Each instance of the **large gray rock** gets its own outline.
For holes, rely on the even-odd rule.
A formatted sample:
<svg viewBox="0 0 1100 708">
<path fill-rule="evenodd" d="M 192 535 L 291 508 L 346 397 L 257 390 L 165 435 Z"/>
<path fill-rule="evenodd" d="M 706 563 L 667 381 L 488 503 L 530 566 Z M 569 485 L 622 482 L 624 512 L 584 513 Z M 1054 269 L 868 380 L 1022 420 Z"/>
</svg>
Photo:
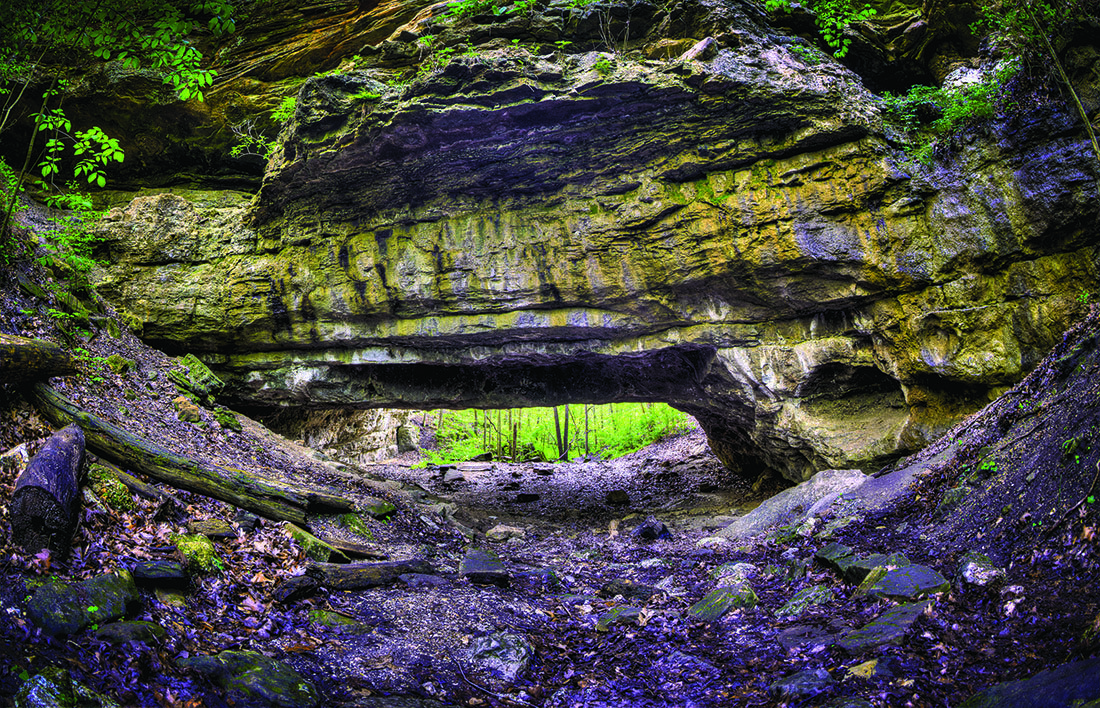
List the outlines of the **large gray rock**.
<svg viewBox="0 0 1100 708">
<path fill-rule="evenodd" d="M 777 526 L 797 523 L 806 518 L 811 508 L 821 500 L 836 496 L 857 488 L 870 478 L 858 470 L 823 470 L 807 481 L 785 490 L 768 499 L 744 516 L 739 518 L 716 534 L 721 537 L 736 539 L 752 537 L 766 532 Z"/>
<path fill-rule="evenodd" d="M 106 623 L 123 617 L 140 603 L 140 597 L 131 572 L 124 570 L 118 570 L 75 583 L 53 580 L 39 587 L 31 596 L 26 605 L 27 616 L 46 634 L 57 637 L 74 633 L 94 623 Z"/>
<path fill-rule="evenodd" d="M 1091 708 L 1100 701 L 1100 657 L 1065 664 L 1052 669 L 1041 671 L 1026 679 L 999 684 L 980 692 L 962 704 L 959 708 L 1077 708 Z"/>
<path fill-rule="evenodd" d="M 195 656 L 178 660 L 178 665 L 201 673 L 225 690 L 227 701 L 236 708 L 314 708 L 320 704 L 320 697 L 315 687 L 288 665 L 255 652 L 226 650 L 211 656 Z"/>
</svg>

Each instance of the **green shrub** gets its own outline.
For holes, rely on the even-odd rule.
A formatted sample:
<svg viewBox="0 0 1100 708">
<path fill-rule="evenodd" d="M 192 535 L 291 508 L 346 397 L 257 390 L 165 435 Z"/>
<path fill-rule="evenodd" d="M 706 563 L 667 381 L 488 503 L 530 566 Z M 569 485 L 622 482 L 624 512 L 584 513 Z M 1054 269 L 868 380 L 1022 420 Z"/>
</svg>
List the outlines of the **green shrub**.
<svg viewBox="0 0 1100 708">
<path fill-rule="evenodd" d="M 815 14 L 815 22 L 827 44 L 834 49 L 834 56 L 841 58 L 847 54 L 850 46 L 850 39 L 844 37 L 844 32 L 850 24 L 868 20 L 876 14 L 875 10 L 868 4 L 857 5 L 855 0 L 808 0 L 808 5 Z M 792 0 L 766 0 L 766 6 L 769 11 L 783 10 L 789 13 L 792 9 Z"/>
<path fill-rule="evenodd" d="M 920 85 L 914 86 L 904 95 L 884 94 L 886 116 L 910 136 L 906 149 L 907 154 L 916 161 L 926 164 L 931 162 L 935 149 L 968 127 L 993 118 L 999 109 L 1009 107 L 1002 88 L 1014 75 L 1017 64 L 1011 63 L 1000 70 L 994 79 L 949 89 Z"/>
</svg>

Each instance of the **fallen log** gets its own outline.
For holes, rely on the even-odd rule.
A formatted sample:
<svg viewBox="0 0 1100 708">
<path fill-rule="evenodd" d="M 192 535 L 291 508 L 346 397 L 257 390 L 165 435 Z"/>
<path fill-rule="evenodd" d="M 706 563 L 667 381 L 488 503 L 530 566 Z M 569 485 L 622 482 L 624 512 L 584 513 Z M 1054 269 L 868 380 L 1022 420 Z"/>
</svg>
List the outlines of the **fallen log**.
<svg viewBox="0 0 1100 708">
<path fill-rule="evenodd" d="M 269 519 L 305 525 L 307 514 L 330 513 L 345 513 L 354 510 L 354 503 L 335 494 L 263 479 L 241 469 L 214 465 L 176 454 L 154 442 L 128 432 L 80 408 L 49 386 L 38 384 L 33 389 L 34 400 L 41 412 L 56 424 L 74 422 L 83 429 L 89 446 L 96 454 L 176 488 L 215 498 Z"/>
<path fill-rule="evenodd" d="M 50 342 L 0 333 L 0 380 L 11 381 L 17 377 L 22 378 L 40 379 L 56 376 L 74 375 L 80 372 L 74 357 L 58 345 Z"/>
<path fill-rule="evenodd" d="M 409 573 L 430 574 L 434 572 L 432 566 L 426 561 L 418 559 L 399 561 L 350 563 L 346 564 L 313 562 L 309 567 L 320 575 L 322 585 L 330 589 L 350 590 L 377 587 L 391 584 L 397 581 L 400 575 Z"/>
<path fill-rule="evenodd" d="M 81 429 L 74 424 L 54 433 L 17 478 L 10 508 L 10 517 L 13 541 L 30 554 L 46 549 L 59 558 L 67 555 L 78 520 L 80 505 L 79 477 L 85 453 L 85 438 Z"/>
</svg>

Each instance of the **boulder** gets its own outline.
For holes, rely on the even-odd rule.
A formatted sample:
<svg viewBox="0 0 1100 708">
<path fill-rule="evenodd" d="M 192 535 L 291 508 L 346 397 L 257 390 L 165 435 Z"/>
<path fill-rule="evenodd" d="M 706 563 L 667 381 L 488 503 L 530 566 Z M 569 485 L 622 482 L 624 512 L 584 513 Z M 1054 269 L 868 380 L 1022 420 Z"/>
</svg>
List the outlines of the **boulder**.
<svg viewBox="0 0 1100 708">
<path fill-rule="evenodd" d="M 106 623 L 123 617 L 140 605 L 140 597 L 131 572 L 124 570 L 101 574 L 80 582 L 68 583 L 54 578 L 33 592 L 26 604 L 26 612 L 31 621 L 47 635 L 58 637 L 74 633 L 94 623 Z"/>
<path fill-rule="evenodd" d="M 901 641 L 916 620 L 930 605 L 929 601 L 902 605 L 890 609 L 858 630 L 853 631 L 840 638 L 837 644 L 851 654 L 856 654 L 886 644 L 895 644 Z"/>
<path fill-rule="evenodd" d="M 1065 664 L 1051 669 L 1040 671 L 1028 678 L 999 684 L 983 690 L 961 704 L 960 708 L 1059 708 L 1090 707 L 1100 702 L 1100 658 L 1092 658 Z"/>
<path fill-rule="evenodd" d="M 227 650 L 215 655 L 190 657 L 176 660 L 181 667 L 193 670 L 205 676 L 225 690 L 226 700 L 236 708 L 314 708 L 320 704 L 320 697 L 315 687 L 287 664 L 250 651 L 233 651 Z"/>
<path fill-rule="evenodd" d="M 688 613 L 692 618 L 705 622 L 712 622 L 718 619 L 733 609 L 751 609 L 757 605 L 758 599 L 751 585 L 746 581 L 737 581 L 719 587 L 709 593 L 703 598 L 689 608 Z"/>
<path fill-rule="evenodd" d="M 804 520 L 813 506 L 822 499 L 830 497 L 836 498 L 840 494 L 857 488 L 869 478 L 858 470 L 823 470 L 807 481 L 785 490 L 767 500 L 717 533 L 718 536 L 733 539 L 747 538 L 765 533 L 780 525 L 794 525 Z"/>
</svg>

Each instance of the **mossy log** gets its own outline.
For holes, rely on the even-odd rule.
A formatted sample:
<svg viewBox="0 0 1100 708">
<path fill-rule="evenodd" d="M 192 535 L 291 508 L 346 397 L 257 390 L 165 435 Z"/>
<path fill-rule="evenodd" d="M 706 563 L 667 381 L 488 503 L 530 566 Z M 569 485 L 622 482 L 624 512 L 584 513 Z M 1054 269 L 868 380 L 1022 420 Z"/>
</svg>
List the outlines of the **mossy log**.
<svg viewBox="0 0 1100 708">
<path fill-rule="evenodd" d="M 74 422 L 83 429 L 89 446 L 96 454 L 176 488 L 215 498 L 269 519 L 305 525 L 307 514 L 328 513 L 345 513 L 354 509 L 354 503 L 335 494 L 263 479 L 244 470 L 214 465 L 176 454 L 155 443 L 128 432 L 78 407 L 49 386 L 39 384 L 34 387 L 34 400 L 43 414 L 56 424 Z"/>
<path fill-rule="evenodd" d="M 80 373 L 75 359 L 59 345 L 46 341 L 5 334 L 0 334 L 0 380 L 11 381 L 17 379 L 41 379 L 53 376 L 65 376 Z"/>
<path fill-rule="evenodd" d="M 85 437 L 80 427 L 69 425 L 51 436 L 16 480 L 10 511 L 13 540 L 27 552 L 34 553 L 47 548 L 56 556 L 63 557 L 68 553 L 79 515 L 79 477 L 85 453 Z"/>
<path fill-rule="evenodd" d="M 397 581 L 400 575 L 411 573 L 429 574 L 434 572 L 432 566 L 426 561 L 419 559 L 379 562 L 363 562 L 342 564 L 315 562 L 310 567 L 320 573 L 322 585 L 330 589 L 350 590 L 377 587 L 391 584 Z"/>
</svg>

